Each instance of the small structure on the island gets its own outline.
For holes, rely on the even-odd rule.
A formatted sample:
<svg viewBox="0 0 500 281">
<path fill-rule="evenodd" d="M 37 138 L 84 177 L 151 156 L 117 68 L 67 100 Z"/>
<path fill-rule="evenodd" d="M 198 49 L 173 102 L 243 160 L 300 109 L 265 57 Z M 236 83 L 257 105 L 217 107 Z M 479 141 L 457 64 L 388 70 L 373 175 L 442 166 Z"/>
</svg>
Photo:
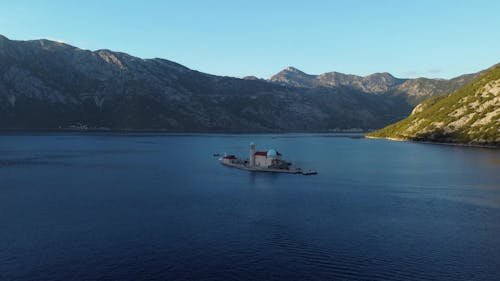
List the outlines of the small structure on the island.
<svg viewBox="0 0 500 281">
<path fill-rule="evenodd" d="M 288 173 L 301 174 L 308 175 L 317 174 L 317 172 L 312 170 L 304 171 L 300 168 L 296 168 L 290 162 L 286 161 L 281 158 L 282 154 L 274 149 L 270 149 L 266 151 L 256 151 L 254 143 L 251 142 L 249 152 L 249 159 L 247 160 L 238 159 L 235 155 L 229 155 L 225 154 L 225 156 L 220 158 L 219 160 L 221 164 L 232 167 L 250 171 L 263 172 Z"/>
</svg>

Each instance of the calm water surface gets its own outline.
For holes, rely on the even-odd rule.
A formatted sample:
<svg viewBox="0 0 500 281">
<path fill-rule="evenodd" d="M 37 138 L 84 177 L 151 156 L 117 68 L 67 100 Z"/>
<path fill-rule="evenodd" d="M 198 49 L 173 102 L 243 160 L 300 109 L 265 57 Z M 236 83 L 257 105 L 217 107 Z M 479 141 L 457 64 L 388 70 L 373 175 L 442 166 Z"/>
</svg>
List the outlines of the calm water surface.
<svg viewBox="0 0 500 281">
<path fill-rule="evenodd" d="M 500 280 L 500 150 L 469 148 L 363 139 L 333 135 L 169 135 L 147 134 L 16 134 L 2 133 L 0 137 L 0 280 L 407 280 Z M 246 157 L 248 145 L 252 140 L 261 148 L 276 148 L 299 166 L 318 170 L 318 176 L 306 176 L 279 174 L 255 174 L 220 166 L 213 153 L 233 152 Z"/>
</svg>

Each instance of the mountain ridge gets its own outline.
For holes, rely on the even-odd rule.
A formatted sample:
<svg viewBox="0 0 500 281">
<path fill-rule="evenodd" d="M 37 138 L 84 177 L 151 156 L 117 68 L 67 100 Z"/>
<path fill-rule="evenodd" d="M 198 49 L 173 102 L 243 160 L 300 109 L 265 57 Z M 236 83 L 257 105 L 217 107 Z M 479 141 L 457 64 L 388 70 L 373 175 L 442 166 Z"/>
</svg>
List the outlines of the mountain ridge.
<svg viewBox="0 0 500 281">
<path fill-rule="evenodd" d="M 132 129 L 146 129 L 176 131 L 266 132 L 271 131 L 323 131 L 356 128 L 364 129 L 375 128 L 404 117 L 411 108 L 401 99 L 388 99 L 373 97 L 363 92 L 345 88 L 325 89 L 301 89 L 270 83 L 266 80 L 242 79 L 206 74 L 165 59 L 142 59 L 124 53 L 110 51 L 105 49 L 93 51 L 85 50 L 65 44 L 48 40 L 12 41 L 5 39 L 0 46 L 0 129 L 50 129 L 80 127 L 85 128 Z"/>
<path fill-rule="evenodd" d="M 308 74 L 294 67 L 289 66 L 269 78 L 271 82 L 285 85 L 308 88 L 348 86 L 365 92 L 378 94 L 383 93 L 406 95 L 410 104 L 414 106 L 427 98 L 440 95 L 457 89 L 482 74 L 485 70 L 475 73 L 461 75 L 450 79 L 421 77 L 417 78 L 398 78 L 387 72 L 378 72 L 363 76 L 332 71 L 316 75 L 312 74 Z"/>
<path fill-rule="evenodd" d="M 180 64 L 161 58 L 143 59 L 124 53 L 103 49 L 92 51 L 45 39 L 25 41 L 10 40 L 5 37 L 0 42 L 0 128 L 9 129 L 65 128 L 74 127 L 121 129 L 158 129 L 170 131 L 238 132 L 299 131 L 331 131 L 356 128 L 364 130 L 379 128 L 406 117 L 414 107 L 405 93 L 385 92 L 371 93 L 354 86 L 354 82 L 322 87 L 303 87 L 252 78 L 243 79 L 209 74 L 193 70 Z M 390 78 L 386 73 L 376 74 L 375 78 Z M 287 69 L 304 77 L 297 68 Z"/>
</svg>

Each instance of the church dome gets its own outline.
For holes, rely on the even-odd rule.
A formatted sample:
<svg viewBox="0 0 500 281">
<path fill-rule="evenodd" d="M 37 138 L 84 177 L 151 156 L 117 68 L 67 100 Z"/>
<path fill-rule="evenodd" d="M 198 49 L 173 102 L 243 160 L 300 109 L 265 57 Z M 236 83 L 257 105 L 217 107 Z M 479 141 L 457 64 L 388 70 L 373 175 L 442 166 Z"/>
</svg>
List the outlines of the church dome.
<svg viewBox="0 0 500 281">
<path fill-rule="evenodd" d="M 269 149 L 267 152 L 267 157 L 271 158 L 275 158 L 277 155 L 277 154 L 276 150 L 272 149 Z"/>
</svg>

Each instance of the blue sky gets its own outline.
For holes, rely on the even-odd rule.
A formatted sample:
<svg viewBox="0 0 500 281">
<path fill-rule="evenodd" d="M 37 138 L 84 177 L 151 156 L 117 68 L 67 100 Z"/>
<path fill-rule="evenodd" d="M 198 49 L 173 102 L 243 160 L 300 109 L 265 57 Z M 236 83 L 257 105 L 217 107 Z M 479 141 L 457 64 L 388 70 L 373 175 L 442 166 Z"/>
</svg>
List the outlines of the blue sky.
<svg viewBox="0 0 500 281">
<path fill-rule="evenodd" d="M 308 73 L 316 74 L 333 71 L 362 75 L 386 71 L 398 77 L 440 77 L 447 78 L 484 69 L 500 61 L 500 1 L 450 1 L 404 0 L 284 1 L 192 0 L 96 1 L 56 0 L 35 1 L 18 0 L 14 1 L 0 1 L 0 34 L 18 40 L 45 38 L 59 40 L 82 48 L 94 50 L 103 48 L 124 52 L 144 58 L 159 57 L 175 61 L 193 69 L 214 74 L 240 77 L 250 75 L 267 78 L 287 66 L 294 66 Z"/>
</svg>

